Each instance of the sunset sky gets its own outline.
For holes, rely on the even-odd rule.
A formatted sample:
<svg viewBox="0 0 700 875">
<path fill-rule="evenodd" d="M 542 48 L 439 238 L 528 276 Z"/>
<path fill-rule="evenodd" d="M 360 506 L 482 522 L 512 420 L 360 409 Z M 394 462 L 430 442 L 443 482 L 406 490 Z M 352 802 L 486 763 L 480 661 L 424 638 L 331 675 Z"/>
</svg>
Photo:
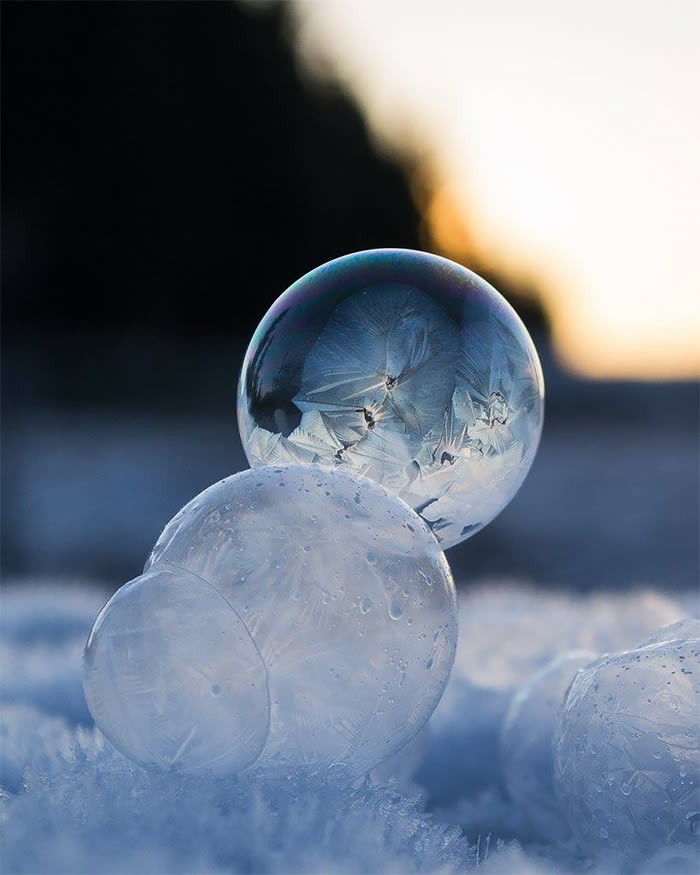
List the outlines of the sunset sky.
<svg viewBox="0 0 700 875">
<path fill-rule="evenodd" d="M 311 75 L 337 79 L 358 101 L 380 146 L 414 165 L 425 195 L 425 219 L 435 247 L 447 255 L 472 252 L 514 278 L 536 284 L 552 321 L 557 351 L 567 366 L 594 377 L 685 378 L 697 375 L 700 343 L 700 171 L 700 112 L 697 105 L 700 80 L 700 14 L 695 0 L 614 0 L 610 2 L 431 0 L 293 0 L 296 42 L 302 64 Z"/>
</svg>

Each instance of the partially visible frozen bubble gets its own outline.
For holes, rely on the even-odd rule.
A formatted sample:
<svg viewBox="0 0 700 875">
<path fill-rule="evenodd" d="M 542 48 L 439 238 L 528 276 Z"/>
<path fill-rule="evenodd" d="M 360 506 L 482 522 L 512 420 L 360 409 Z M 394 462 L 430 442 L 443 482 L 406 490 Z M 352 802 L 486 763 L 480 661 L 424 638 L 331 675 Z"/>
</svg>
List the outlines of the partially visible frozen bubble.
<svg viewBox="0 0 700 875">
<path fill-rule="evenodd" d="M 304 765 L 315 768 L 344 763 L 350 777 L 364 773 L 405 745 L 427 721 L 444 690 L 453 663 L 457 634 L 455 593 L 448 564 L 432 533 L 409 507 L 375 483 L 344 472 L 312 467 L 270 467 L 245 471 L 210 487 L 185 506 L 165 528 L 146 566 L 151 574 L 164 567 L 185 569 L 215 589 L 245 625 L 267 670 L 270 699 L 270 727 L 258 765 L 268 768 Z"/>
<path fill-rule="evenodd" d="M 688 639 L 700 639 L 700 619 L 693 617 L 688 617 L 663 627 L 654 634 L 637 645 L 638 647 L 642 647 L 656 644 Z"/>
<path fill-rule="evenodd" d="M 163 563 L 120 588 L 100 613 L 89 636 L 84 655 L 84 686 L 87 703 L 98 727 L 119 751 L 148 766 L 173 767 L 187 773 L 225 774 L 239 771 L 257 760 L 267 738 L 270 712 L 265 666 L 251 637 L 235 610 L 212 586 L 183 568 Z"/>
<path fill-rule="evenodd" d="M 552 743 L 560 708 L 565 694 L 578 670 L 596 659 L 596 654 L 586 651 L 572 651 L 560 655 L 533 676 L 512 698 L 501 732 L 501 759 L 504 780 L 510 797 L 521 807 L 522 812 L 541 839 L 552 841 L 566 836 L 570 831 L 556 799 L 553 780 L 553 756 Z"/>
<path fill-rule="evenodd" d="M 317 268 L 298 280 L 274 303 L 255 332 L 244 361 L 238 392 L 238 421 L 244 448 L 251 466 L 315 463 L 345 468 L 380 482 L 419 512 L 445 548 L 477 532 L 507 505 L 522 484 L 536 454 L 543 418 L 543 380 L 535 347 L 516 313 L 494 288 L 468 269 L 437 256 L 410 250 L 374 250 L 348 255 Z"/>
<path fill-rule="evenodd" d="M 633 595 L 596 592 L 579 596 L 554 592 L 544 592 L 525 583 L 490 581 L 486 584 L 465 589 L 460 598 L 460 635 L 455 667 L 473 685 L 491 689 L 513 690 L 546 665 L 556 654 L 575 649 L 589 650 L 598 653 L 612 652 L 636 646 L 637 642 L 653 633 L 665 624 L 678 620 L 683 613 L 674 602 L 662 595 L 642 590 Z"/>
<path fill-rule="evenodd" d="M 606 655 L 578 673 L 566 697 L 555 741 L 555 788 L 571 827 L 581 844 L 592 856 L 611 860 L 624 869 L 637 867 L 670 845 L 684 845 L 700 852 L 700 836 L 698 829 L 700 770 L 700 729 L 698 724 L 700 680 L 700 639 L 686 639 L 657 644 L 613 655 Z"/>
</svg>

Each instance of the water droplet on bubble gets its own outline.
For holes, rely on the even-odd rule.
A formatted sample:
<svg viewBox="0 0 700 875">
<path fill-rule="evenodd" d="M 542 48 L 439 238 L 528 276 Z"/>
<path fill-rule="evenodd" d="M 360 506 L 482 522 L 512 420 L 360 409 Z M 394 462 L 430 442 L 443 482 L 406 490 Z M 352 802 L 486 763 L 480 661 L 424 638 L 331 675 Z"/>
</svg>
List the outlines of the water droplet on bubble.
<svg viewBox="0 0 700 875">
<path fill-rule="evenodd" d="M 389 613 L 390 617 L 394 620 L 400 619 L 403 613 L 403 609 L 400 600 L 396 597 L 392 597 L 390 601 L 389 608 Z"/>
</svg>

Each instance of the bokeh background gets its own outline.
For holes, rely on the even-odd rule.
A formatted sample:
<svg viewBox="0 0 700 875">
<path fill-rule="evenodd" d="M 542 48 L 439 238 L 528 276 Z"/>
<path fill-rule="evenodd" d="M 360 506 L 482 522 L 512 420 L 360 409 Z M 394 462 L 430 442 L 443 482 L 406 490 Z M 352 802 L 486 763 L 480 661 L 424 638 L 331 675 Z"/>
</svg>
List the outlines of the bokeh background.
<svg viewBox="0 0 700 875">
<path fill-rule="evenodd" d="M 380 0 L 290 0 L 286 2 L 4 2 L 2 6 L 2 567 L 4 579 L 66 576 L 118 585 L 139 573 L 152 542 L 179 507 L 210 483 L 245 466 L 235 421 L 235 383 L 246 343 L 271 301 L 306 270 L 351 250 L 384 246 L 418 247 L 453 257 L 485 276 L 513 303 L 532 333 L 544 364 L 548 416 L 539 455 L 517 499 L 485 530 L 448 553 L 458 581 L 508 576 L 578 590 L 648 585 L 670 592 L 695 589 L 698 581 L 698 425 L 700 117 L 692 110 L 700 68 L 696 49 L 700 27 L 693 1 L 592 3 Z"/>
</svg>

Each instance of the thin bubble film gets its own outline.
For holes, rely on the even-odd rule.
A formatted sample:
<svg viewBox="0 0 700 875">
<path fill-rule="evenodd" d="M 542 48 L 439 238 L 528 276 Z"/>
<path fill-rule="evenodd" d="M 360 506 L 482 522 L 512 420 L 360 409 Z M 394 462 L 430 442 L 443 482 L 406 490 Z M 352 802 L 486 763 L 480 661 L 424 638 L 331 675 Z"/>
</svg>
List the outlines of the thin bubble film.
<svg viewBox="0 0 700 875">
<path fill-rule="evenodd" d="M 373 479 L 401 497 L 425 519 L 443 547 L 449 547 L 477 532 L 509 503 L 522 483 L 534 459 L 542 426 L 544 389 L 539 361 L 530 337 L 514 310 L 493 288 L 470 270 L 440 257 L 410 250 L 375 250 L 348 255 L 317 268 L 297 281 L 273 304 L 256 331 L 244 359 L 238 390 L 238 422 L 244 448 L 251 466 L 316 463 L 346 469 Z"/>
<path fill-rule="evenodd" d="M 344 768 L 350 776 L 362 774 L 403 747 L 424 725 L 444 691 L 454 658 L 457 636 L 455 589 L 441 548 L 423 521 L 405 504 L 373 481 L 318 467 L 271 467 L 243 472 L 211 486 L 185 506 L 165 528 L 145 568 L 152 573 L 162 566 L 183 568 L 215 589 L 243 622 L 266 668 L 270 703 L 269 729 L 258 764 L 265 767 L 302 765 Z"/>
<path fill-rule="evenodd" d="M 146 765 L 176 768 L 184 772 L 223 774 L 239 771 L 256 761 L 267 738 L 270 712 L 265 665 L 248 631 L 230 604 L 208 583 L 180 567 L 162 563 L 120 588 L 99 614 L 86 644 L 83 666 L 84 688 L 88 706 L 101 731 L 122 753 Z"/>
</svg>

